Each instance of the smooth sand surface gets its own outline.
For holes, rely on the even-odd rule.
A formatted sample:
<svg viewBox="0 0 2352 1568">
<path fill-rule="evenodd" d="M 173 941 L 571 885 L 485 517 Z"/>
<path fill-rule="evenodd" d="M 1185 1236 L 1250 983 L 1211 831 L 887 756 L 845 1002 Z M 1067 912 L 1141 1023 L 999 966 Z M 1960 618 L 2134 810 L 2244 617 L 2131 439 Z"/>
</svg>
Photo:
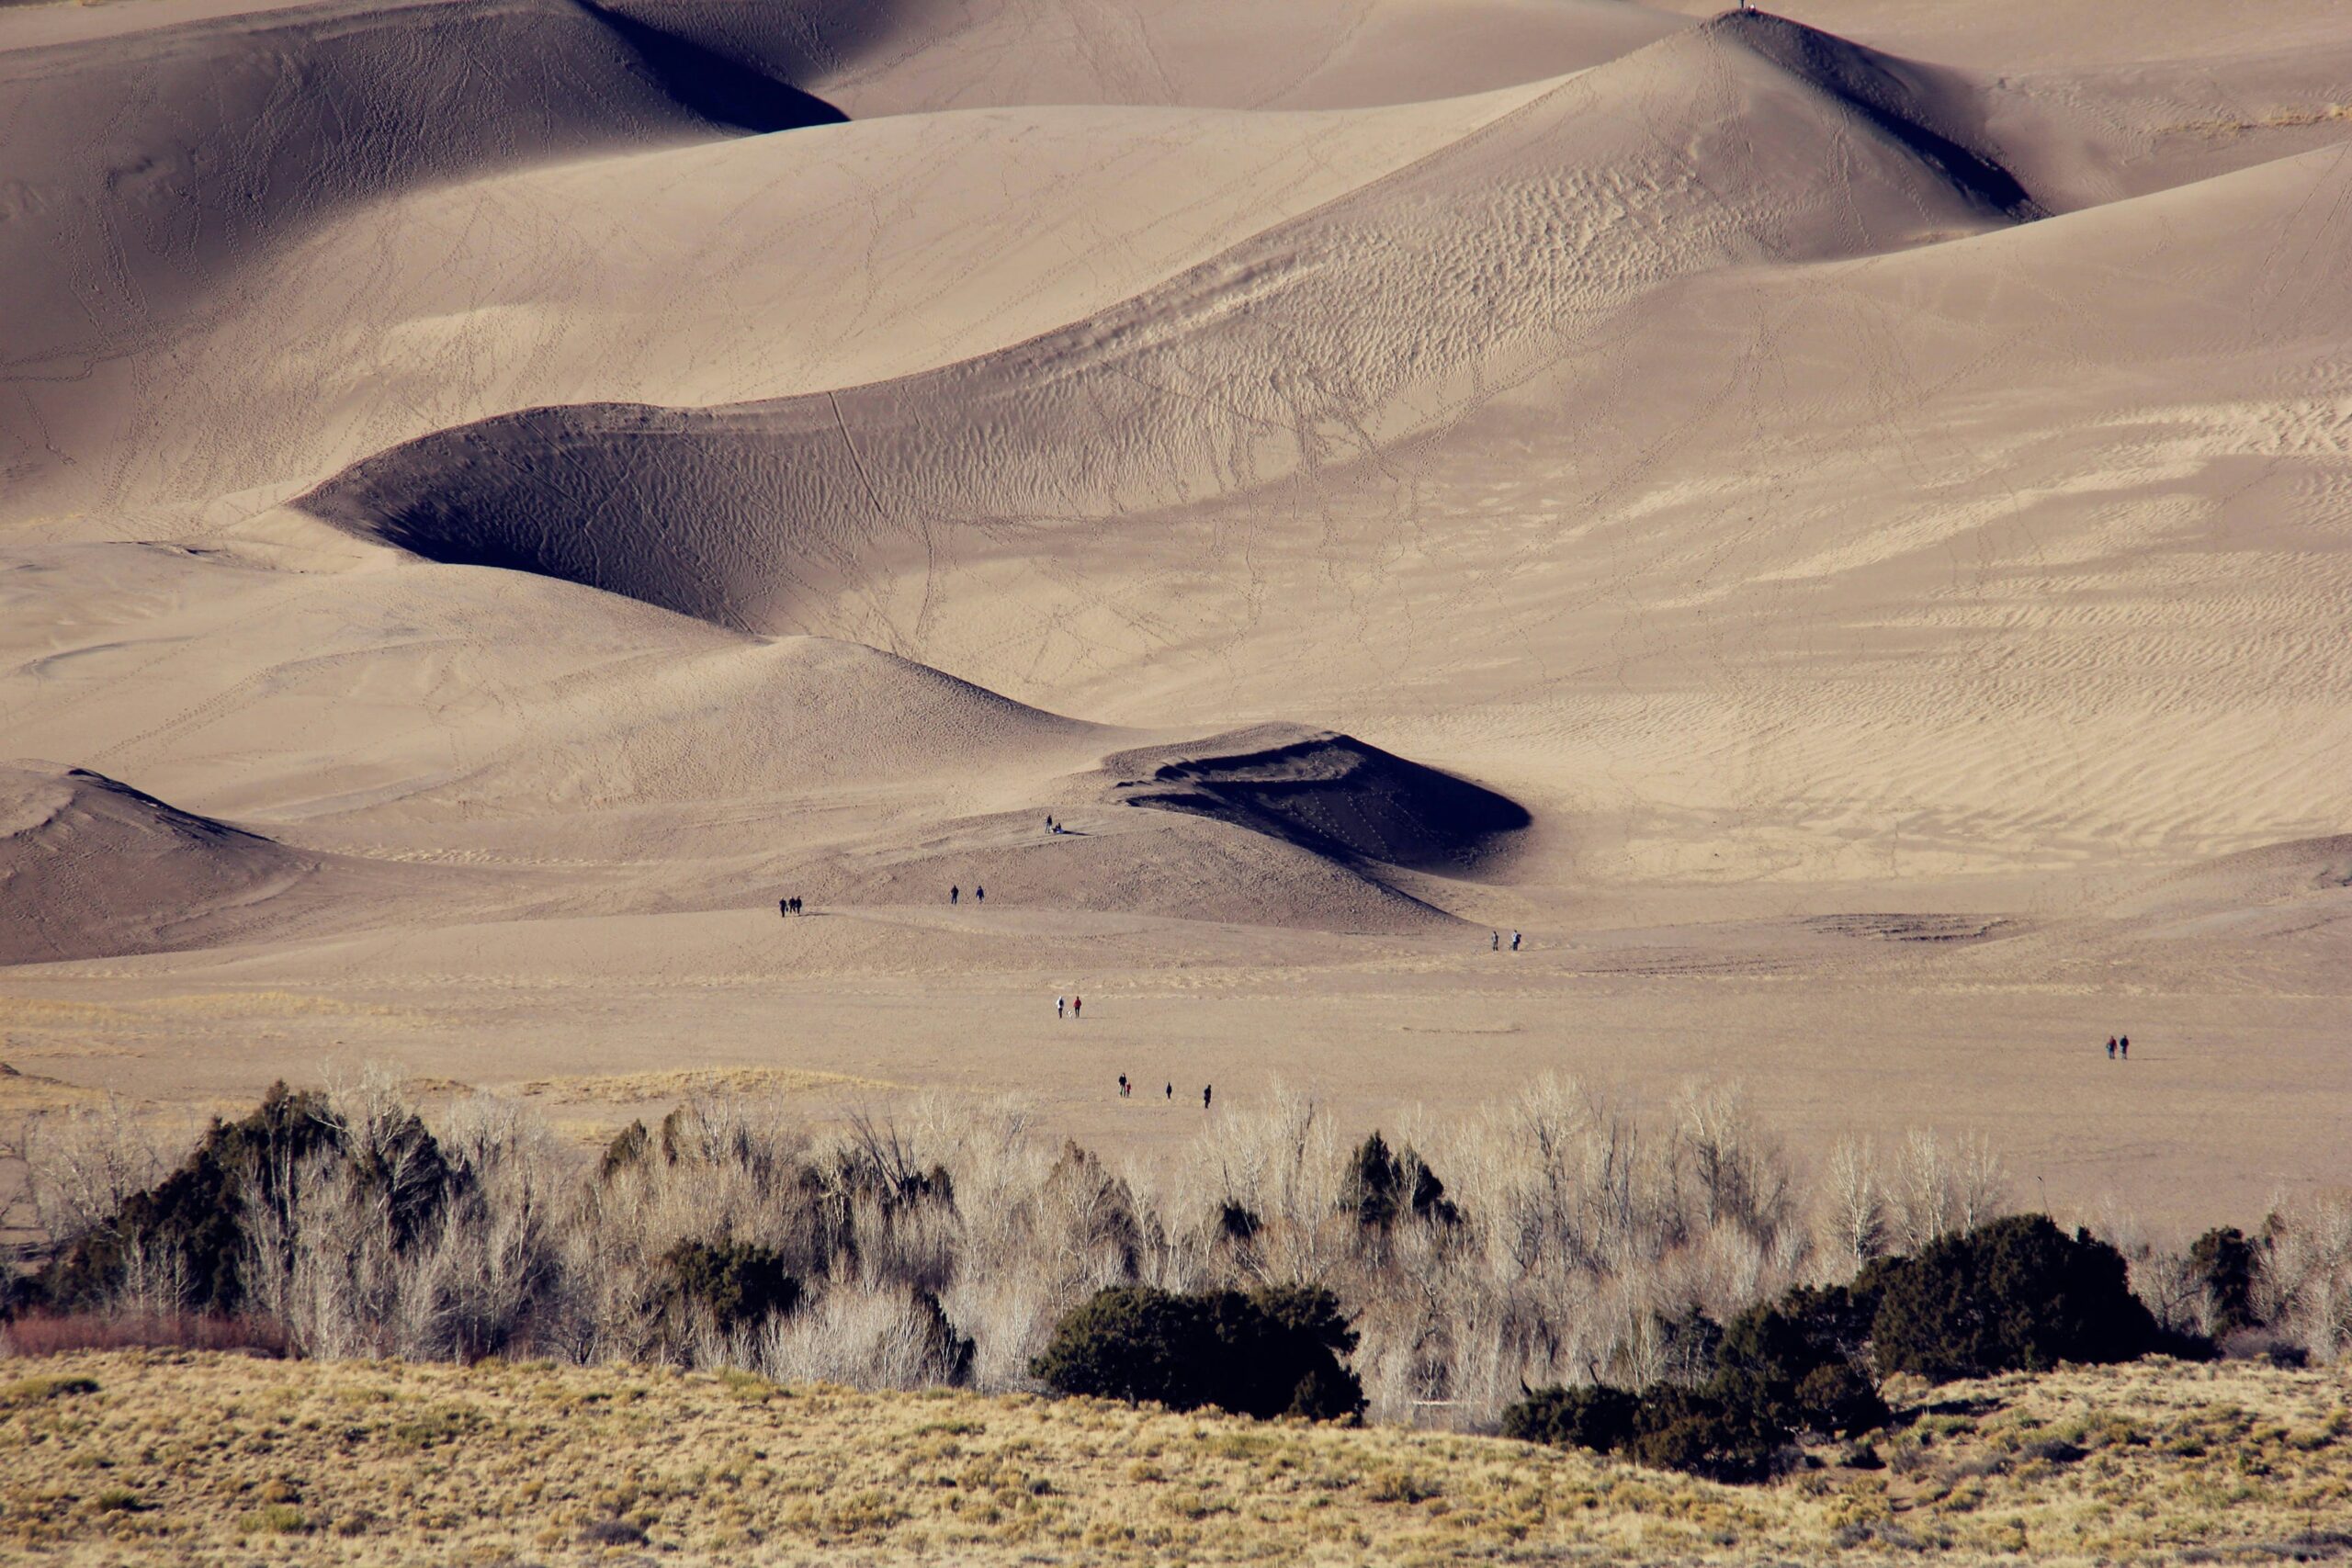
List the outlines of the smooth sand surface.
<svg viewBox="0 0 2352 1568">
<path fill-rule="evenodd" d="M 1736 1082 L 1805 1150 L 1849 1132 L 1985 1131 L 2025 1196 L 2178 1223 L 2255 1220 L 2273 1193 L 2352 1179 L 2352 16 L 2337 6 L 1849 1 L 1714 18 L 1618 0 L 988 1 L 138 3 L 0 12 L 0 1060 L 65 1086 L 198 1105 L 372 1059 L 447 1083 L 530 1086 L 585 1135 L 716 1069 L 770 1069 L 819 1112 L 900 1087 L 1027 1094 L 1073 1134 L 1142 1157 L 1281 1079 L 1391 1126 L 1567 1069 L 1657 1099 L 1690 1077 Z M 1177 1093 L 1122 1103 L 1118 1073 Z"/>
</svg>

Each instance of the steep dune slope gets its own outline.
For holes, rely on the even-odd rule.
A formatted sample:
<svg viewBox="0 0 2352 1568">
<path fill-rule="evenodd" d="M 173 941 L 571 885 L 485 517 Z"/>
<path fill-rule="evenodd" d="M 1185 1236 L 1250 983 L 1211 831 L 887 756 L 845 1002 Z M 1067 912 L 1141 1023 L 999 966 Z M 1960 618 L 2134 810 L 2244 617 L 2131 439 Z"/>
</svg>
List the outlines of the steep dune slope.
<svg viewBox="0 0 2352 1568">
<path fill-rule="evenodd" d="M 1352 116 L 1046 109 L 911 117 L 537 165 L 376 200 L 321 223 L 211 296 L 203 323 L 124 345 L 109 425 L 67 433 L 39 489 L 0 496 L 0 513 L 69 503 L 100 509 L 193 503 L 275 483 L 304 488 L 384 446 L 492 413 L 597 398 L 699 405 L 825 390 L 919 372 L 1014 344 L 1113 305 L 1247 238 L 1430 154 L 1514 107 L 1539 88 Z"/>
<path fill-rule="evenodd" d="M 320 863 L 254 834 L 175 808 L 113 779 L 80 769 L 0 765 L 0 965 L 198 946 L 255 920 L 262 907 L 283 897 L 318 871 Z"/>
<path fill-rule="evenodd" d="M 1238 0 L 968 0 L 962 4 L 909 7 L 880 39 L 842 36 L 837 63 L 820 63 L 808 79 L 859 117 L 950 107 L 1012 104 L 1172 104 L 1254 108 L 1359 107 L 1468 94 L 1583 69 L 1617 58 L 1690 23 L 1683 17 L 1624 0 L 1319 0 L 1279 6 Z"/>
<path fill-rule="evenodd" d="M 181 335 L 208 316 L 257 303 L 217 297 L 240 273 L 331 214 L 390 194 L 480 172 L 628 146 L 658 145 L 840 119 L 822 101 L 639 20 L 579 0 L 489 0 L 463 6 L 390 6 L 334 0 L 297 9 L 208 18 L 128 34 L 0 51 L 0 140 L 8 149 L 8 184 L 0 189 L 0 335 L 6 374 L 38 400 L 12 403 L 0 425 L 0 471 L 21 507 L 30 480 L 48 475 L 60 448 L 116 461 L 137 432 L 106 434 L 120 414 L 125 351 Z"/>
<path fill-rule="evenodd" d="M 831 902 L 932 903 L 952 884 L 991 886 L 1002 904 L 1354 931 L 1419 931 L 1446 917 L 1361 863 L 1370 858 L 1459 872 L 1527 819 L 1511 801 L 1357 743 L 1294 730 L 1159 747 L 1149 793 L 1222 792 L 1221 818 L 1125 809 L 1108 770 L 1136 762 L 1143 735 L 1058 717 L 869 648 L 813 638 L 753 639 L 547 579 L 426 567 L 306 575 L 258 570 L 225 558 L 117 546 L 84 546 L 22 558 L 0 609 L 46 599 L 47 634 L 20 615 L 0 622 L 0 663 L 12 667 L 10 745 L 81 744 L 108 766 L 166 780 L 174 792 L 333 852 L 346 907 L 334 924 L 743 907 L 790 890 Z M 229 897 L 164 894 L 188 909 L 169 932 L 42 941 L 58 954 L 206 944 L 236 932 L 194 919 Z M 355 886 L 351 857 L 370 858 L 399 885 Z M 142 855 L 110 840 L 84 853 L 132 863 Z M 43 882 L 47 910 L 68 883 Z M 236 836 L 278 857 L 296 852 Z M 1047 814 L 1073 829 L 1048 835 Z"/>
<path fill-rule="evenodd" d="M 2028 200 L 1945 130 L 1944 105 L 1910 91 L 1923 78 L 1781 22 L 1732 17 L 1581 75 L 1406 172 L 1248 243 L 1085 323 L 930 375 L 804 400 L 696 412 L 613 405 L 533 411 L 426 437 L 363 462 L 302 501 L 312 513 L 439 560 L 528 570 L 588 583 L 730 626 L 775 629 L 816 624 L 888 647 L 922 634 L 923 581 L 1005 547 L 1034 552 L 1053 528 L 1235 491 L 1368 454 L 1450 422 L 1557 360 L 1600 348 L 1620 312 L 1669 280 L 1727 265 L 1853 254 L 1997 225 Z"/>
<path fill-rule="evenodd" d="M 1522 807 L 1488 790 L 1368 745 L 1352 737 L 1274 725 L 1204 739 L 1121 753 L 1105 759 L 1105 772 L 1121 775 L 1112 788 L 1125 806 L 1194 815 L 1233 824 L 1343 860 L 1457 874 L 1472 872 L 1531 819 Z"/>
</svg>

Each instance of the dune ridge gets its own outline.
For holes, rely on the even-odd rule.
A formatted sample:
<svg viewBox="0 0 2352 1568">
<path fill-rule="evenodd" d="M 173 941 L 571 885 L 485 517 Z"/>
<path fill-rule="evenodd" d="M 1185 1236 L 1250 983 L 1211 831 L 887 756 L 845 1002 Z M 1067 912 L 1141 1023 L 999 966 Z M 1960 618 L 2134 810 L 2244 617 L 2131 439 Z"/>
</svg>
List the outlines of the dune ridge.
<svg viewBox="0 0 2352 1568">
<path fill-rule="evenodd" d="M 285 895 L 319 871 L 318 863 L 258 834 L 176 808 L 117 780 L 80 768 L 0 766 L 0 964 L 46 962 L 211 943 L 251 921 L 254 910 Z"/>
<path fill-rule="evenodd" d="M 906 585 L 1011 529 L 1035 547 L 1043 531 L 1237 492 L 1366 455 L 1444 424 L 1606 333 L 1613 315 L 1672 278 L 1741 262 L 1847 254 L 2006 220 L 1988 202 L 2011 189 L 1925 124 L 1949 115 L 1908 105 L 1910 77 L 1784 24 L 1726 18 L 1574 77 L 1438 153 L 1082 323 L 980 359 L 893 383 L 713 411 L 613 406 L 532 410 L 430 435 L 368 459 L 299 500 L 303 510 L 434 559 L 545 572 L 747 630 L 805 629 L 820 610 L 865 641 L 909 634 Z M 1859 160 L 1834 194 L 1816 189 L 1810 164 L 1834 152 Z M 1667 150 L 1672 126 L 1706 149 L 1695 164 Z M 1615 228 L 1635 236 L 1593 264 L 1595 236 Z"/>
</svg>

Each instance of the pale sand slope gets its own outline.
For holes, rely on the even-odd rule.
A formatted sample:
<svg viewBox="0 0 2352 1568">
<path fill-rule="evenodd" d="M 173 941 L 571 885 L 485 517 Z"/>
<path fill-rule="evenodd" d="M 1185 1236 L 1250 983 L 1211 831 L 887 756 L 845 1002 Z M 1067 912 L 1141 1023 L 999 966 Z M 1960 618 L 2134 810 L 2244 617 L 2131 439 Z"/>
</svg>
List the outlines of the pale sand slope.
<svg viewBox="0 0 2352 1568">
<path fill-rule="evenodd" d="M 437 890 L 440 917 L 726 908 L 775 886 L 829 902 L 926 900 L 955 884 L 1031 903 L 1363 931 L 1416 930 L 1445 918 L 1387 877 L 1432 867 L 1468 876 L 1528 820 L 1513 804 L 1403 760 L 1312 731 L 1155 737 L 1064 719 L 863 646 L 813 638 L 751 639 L 614 597 L 528 577 L 363 561 L 346 570 L 296 572 L 178 550 L 84 546 L 29 555 L 0 581 L 0 602 L 28 613 L 0 622 L 0 657 L 17 669 L 11 732 L 28 746 L 74 746 L 95 762 L 200 796 L 310 850 L 390 863 L 407 873 L 372 918 L 396 924 Z M 57 652 L 7 635 L 64 611 L 71 592 L 121 619 L 104 636 Z M 11 915 L 44 928 L 71 919 L 79 884 L 29 875 L 10 884 Z M 78 957 L 185 945 L 111 926 L 37 957 Z M 338 925 L 368 908 L 355 891 Z M 1077 830 L 1046 834 L 1051 813 Z"/>
<path fill-rule="evenodd" d="M 6 142 L 39 285 L 87 303 L 10 326 L 6 513 L 40 523 L 0 545 L 0 752 L 80 764 L 345 871 L 323 904 L 263 898 L 233 949 L 15 968 L 0 978 L 9 1061 L 147 1094 L 242 1094 L 340 1053 L 478 1082 L 720 1062 L 1027 1092 L 1090 1139 L 1149 1147 L 1193 1123 L 1103 1092 L 1119 1070 L 1245 1103 L 1278 1074 L 1334 1096 L 1356 1123 L 1500 1092 L 1557 1066 L 1657 1093 L 1689 1073 L 1736 1079 L 1801 1136 L 1981 1125 L 2054 1198 L 2245 1221 L 2276 1185 L 2344 1179 L 2346 790 L 2346 403 L 2344 127 L 2325 96 L 2352 22 L 2298 4 L 2225 38 L 2191 6 L 2135 11 L 2146 49 L 2085 7 L 1992 6 L 1969 48 L 1953 7 L 1838 6 L 1841 27 L 1963 71 L 1880 57 L 1760 20 L 1691 29 L 1614 6 L 1485 6 L 1460 56 L 1404 69 L 1452 15 L 1435 6 L 1303 6 L 1227 48 L 1233 7 L 668 8 L 673 37 L 879 119 L 755 137 L 664 75 L 612 16 L 561 6 L 264 8 L 158 3 L 0 17 L 0 67 L 74 138 Z M 198 66 L 139 68 L 107 135 L 16 39 L 38 33 L 90 62 L 193 48 Z M 581 114 L 532 102 L 439 93 L 439 63 L 514 54 L 595 85 Z M 202 103 L 203 51 L 287 26 L 316 34 Z M 96 934 L 91 953 L 164 946 L 204 889 Z M 10 889 L 0 920 L 53 930 L 69 883 Z M 311 501 L 356 535 L 274 507 L 324 469 L 366 458 Z M 1088 995 L 1087 1031 L 1053 1030 L 1051 996 Z M 2120 1027 L 2140 1046 L 2122 1077 L 2094 1049 Z M 1516 962 L 1487 951 L 1489 924 L 1535 939 Z M 773 898 L 798 890 L 823 918 L 780 921 Z"/>
<path fill-rule="evenodd" d="M 371 458 L 301 500 L 306 511 L 438 559 L 535 570 L 747 629 L 799 629 L 818 623 L 884 647 L 918 647 L 940 575 L 1001 550 L 1050 558 L 1066 533 L 1173 502 L 1245 491 L 1355 458 L 1450 423 L 1562 359 L 1588 354 L 1614 335 L 1621 316 L 1672 280 L 1728 267 L 1867 253 L 1984 229 L 2035 210 L 2013 179 L 1964 146 L 1966 98 L 1929 74 L 1896 75 L 1869 57 L 1768 21 L 1734 17 L 1578 75 L 1396 176 L 1253 238 L 1109 311 L 1000 353 L 892 383 L 705 412 L 622 405 L 535 411 L 435 434 Z"/>
<path fill-rule="evenodd" d="M 52 459 L 9 500 L 17 516 L 101 506 L 142 511 L 270 486 L 288 493 L 386 446 L 495 412 L 600 397 L 695 405 L 828 389 L 926 370 L 1023 340 L 1117 302 L 1248 237 L 1427 154 L 1519 104 L 1532 88 L 1351 117 L 1042 109 L 910 118 L 554 164 L 441 186 L 307 226 L 209 292 L 200 321 L 123 325 L 101 409 L 87 385 L 41 395 Z M 218 388 L 245 389 L 222 409 Z"/>
<path fill-rule="evenodd" d="M 12 964 L 181 946 L 220 945 L 242 934 L 238 912 L 291 892 L 320 869 L 317 863 L 258 835 L 180 811 L 108 778 L 83 769 L 0 767 L 0 905 L 10 916 L 0 927 L 0 963 Z"/>
<path fill-rule="evenodd" d="M 0 413 L 6 514 L 18 519 L 200 501 L 320 474 L 407 436 L 505 409 L 598 395 L 713 401 L 872 380 L 981 351 L 1085 314 L 1442 142 L 1505 107 L 1434 103 L 1359 119 L 1053 113 L 878 127 L 849 138 L 761 138 L 728 155 L 726 138 L 840 118 L 786 79 L 827 84 L 854 56 L 931 84 L 935 107 L 967 97 L 905 51 L 963 61 L 980 103 L 1135 102 L 1323 107 L 1293 67 L 1331 52 L 1417 83 L 1416 99 L 1521 85 L 1634 48 L 1682 23 L 1610 1 L 1306 6 L 1308 23 L 1246 52 L 1230 47 L 1245 15 L 1161 17 L 1201 59 L 1188 90 L 1129 98 L 1130 64 L 1038 35 L 982 45 L 968 31 L 1045 26 L 1034 6 L 994 7 L 685 5 L 334 0 L 316 6 L 104 7 L 104 15 L 0 15 L 0 125 L 8 128 L 17 221 L 0 227 L 0 267 L 32 283 L 0 300 L 0 329 L 20 398 Z M 259 377 L 246 397 L 197 419 L 188 399 Z M 600 164 L 591 154 L 684 144 L 707 152 Z M 1225 73 L 1273 68 L 1283 78 L 1233 97 Z M 1082 29 L 1115 25 L 1093 4 L 1063 18 Z M 366 383 L 351 361 L 368 365 L 406 374 Z M 721 283 L 670 299 L 684 275 Z M 524 167 L 547 175 L 470 180 Z"/>
</svg>

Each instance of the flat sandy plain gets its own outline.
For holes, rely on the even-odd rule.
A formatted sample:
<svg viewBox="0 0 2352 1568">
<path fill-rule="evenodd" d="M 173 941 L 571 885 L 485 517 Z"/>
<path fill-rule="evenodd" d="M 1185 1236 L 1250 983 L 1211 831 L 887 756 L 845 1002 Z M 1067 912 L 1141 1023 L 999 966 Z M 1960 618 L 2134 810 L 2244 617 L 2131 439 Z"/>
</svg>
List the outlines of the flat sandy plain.
<svg viewBox="0 0 2352 1568">
<path fill-rule="evenodd" d="M 2352 1176 L 2352 10 L 2328 0 L 1820 0 L 1720 18 L 1612 0 L 125 0 L 0 8 L 0 1112 L 110 1089 L 164 1107 L 243 1101 L 273 1079 L 382 1060 L 429 1081 L 526 1089 L 586 1132 L 701 1081 L 802 1095 L 818 1112 L 910 1087 L 1022 1095 L 1091 1144 L 1145 1156 L 1281 1078 L 1365 1125 L 1458 1108 L 1562 1069 L 1654 1100 L 1691 1077 L 1734 1083 L 1802 1145 L 1920 1126 L 1988 1134 L 2024 1195 L 2179 1224 L 2256 1220 L 2268 1198 Z"/>
</svg>

